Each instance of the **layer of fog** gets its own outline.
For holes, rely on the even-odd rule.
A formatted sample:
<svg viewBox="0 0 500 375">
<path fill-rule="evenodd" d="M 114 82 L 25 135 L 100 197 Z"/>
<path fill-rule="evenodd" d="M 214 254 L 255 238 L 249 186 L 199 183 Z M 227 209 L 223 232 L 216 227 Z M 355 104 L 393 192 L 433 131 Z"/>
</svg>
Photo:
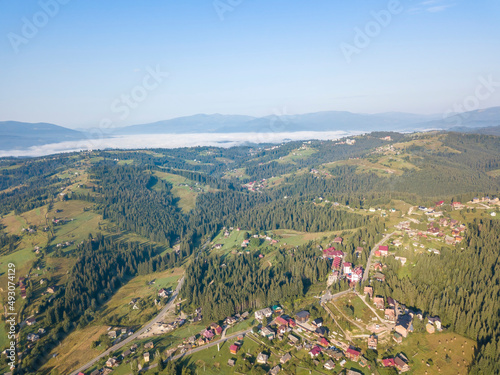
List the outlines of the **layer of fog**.
<svg viewBox="0 0 500 375">
<path fill-rule="evenodd" d="M 360 134 L 360 132 L 333 131 L 327 132 L 301 131 L 301 132 L 263 133 L 224 133 L 174 134 L 153 134 L 122 136 L 117 137 L 64 142 L 35 146 L 21 150 L 0 150 L 0 157 L 13 156 L 19 157 L 26 156 L 34 157 L 69 152 L 75 152 L 87 150 L 120 149 L 136 149 L 169 148 L 204 146 L 230 147 L 251 144 L 271 143 L 276 144 L 286 141 L 309 140 L 313 139 L 320 140 L 334 140 L 351 135 Z"/>
</svg>

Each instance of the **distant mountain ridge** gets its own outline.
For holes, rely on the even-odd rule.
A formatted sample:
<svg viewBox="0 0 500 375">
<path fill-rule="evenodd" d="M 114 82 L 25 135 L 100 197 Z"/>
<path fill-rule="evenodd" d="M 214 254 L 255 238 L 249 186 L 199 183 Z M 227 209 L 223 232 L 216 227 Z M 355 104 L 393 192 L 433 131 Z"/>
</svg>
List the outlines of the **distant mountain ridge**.
<svg viewBox="0 0 500 375">
<path fill-rule="evenodd" d="M 478 128 L 486 128 L 500 125 L 500 107 L 494 107 L 482 110 L 478 110 L 450 116 L 445 118 L 441 115 L 421 115 L 408 113 L 392 112 L 376 114 L 358 114 L 345 111 L 327 111 L 294 115 L 273 115 L 262 117 L 256 117 L 236 115 L 226 115 L 216 114 L 210 115 L 202 114 L 171 119 L 148 124 L 136 125 L 115 129 L 114 134 L 121 135 L 141 134 L 184 133 L 229 133 L 252 132 L 288 132 L 311 131 L 411 131 L 433 129 L 440 129 L 445 130 L 459 126 Z"/>
<path fill-rule="evenodd" d="M 484 134 L 498 134 L 498 129 L 489 129 L 500 126 L 500 106 L 472 111 L 443 118 L 443 115 L 422 115 L 407 113 L 393 112 L 374 114 L 358 114 L 345 111 L 327 111 L 294 115 L 274 115 L 262 117 L 257 117 L 241 115 L 199 114 L 150 123 L 129 126 L 120 128 L 107 129 L 101 133 L 104 138 L 116 136 L 148 134 L 184 134 L 207 133 L 245 133 L 249 132 L 264 133 L 280 133 L 306 131 L 355 131 L 360 132 L 383 131 L 391 131 L 410 132 L 435 129 L 465 132 L 480 132 Z M 95 138 L 95 132 L 91 129 L 79 131 L 48 123 L 28 123 L 12 121 L 0 122 L 0 150 L 6 150 L 25 149 L 33 146 Z"/>
<path fill-rule="evenodd" d="M 67 141 L 74 141 L 86 138 L 85 134 L 81 132 L 53 124 L 47 123 L 29 123 L 13 121 L 4 121 L 0 123 L 0 149 L 5 150 L 24 149 L 29 147 L 42 145 L 52 143 L 57 143 Z"/>
<path fill-rule="evenodd" d="M 114 134 L 128 135 L 133 134 L 190 133 L 210 132 L 219 133 L 260 132 L 286 132 L 309 131 L 330 131 L 353 130 L 360 131 L 383 130 L 401 130 L 415 123 L 428 121 L 437 117 L 432 116 L 396 113 L 390 113 L 373 115 L 367 114 L 359 114 L 343 111 L 325 111 L 296 115 L 273 115 L 262 117 L 217 114 L 209 115 L 198 115 L 182 117 L 148 124 L 136 125 L 115 129 Z"/>
</svg>

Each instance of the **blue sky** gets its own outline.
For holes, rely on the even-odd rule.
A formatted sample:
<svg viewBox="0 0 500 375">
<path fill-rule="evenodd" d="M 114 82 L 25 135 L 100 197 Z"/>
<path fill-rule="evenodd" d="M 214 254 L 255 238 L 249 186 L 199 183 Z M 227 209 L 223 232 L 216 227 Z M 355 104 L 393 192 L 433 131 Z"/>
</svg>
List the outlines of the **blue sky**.
<svg viewBox="0 0 500 375">
<path fill-rule="evenodd" d="M 30 1 L 0 0 L 0 119 L 34 122 L 50 122 L 69 127 L 94 127 L 103 121 L 118 126 L 155 121 L 199 113 L 243 114 L 261 116 L 272 114 L 294 114 L 327 110 L 344 110 L 360 113 L 376 113 L 394 111 L 421 113 L 445 113 L 474 95 L 482 78 L 500 82 L 500 3 L 495 0 L 356 1 L 322 0 L 311 1 L 288 0 L 192 0 L 188 1 L 156 0 L 129 1 L 57 0 Z M 483 96 L 475 103 L 481 108 L 500 105 L 500 86 Z M 369 35 L 360 43 L 357 30 Z M 154 70 L 162 72 L 156 80 L 151 75 Z M 381 22 L 374 13 L 385 15 Z M 352 53 L 346 58 L 345 49 Z"/>
</svg>

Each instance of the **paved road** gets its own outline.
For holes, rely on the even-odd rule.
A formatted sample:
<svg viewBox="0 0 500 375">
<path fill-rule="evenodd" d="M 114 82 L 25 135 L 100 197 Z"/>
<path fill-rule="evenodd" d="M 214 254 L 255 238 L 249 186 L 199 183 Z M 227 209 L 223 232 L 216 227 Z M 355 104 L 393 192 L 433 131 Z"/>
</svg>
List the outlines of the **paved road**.
<svg viewBox="0 0 500 375">
<path fill-rule="evenodd" d="M 92 360 L 76 370 L 71 373 L 71 375 L 76 375 L 81 372 L 92 366 L 102 358 L 108 357 L 114 352 L 118 350 L 127 344 L 136 339 L 140 335 L 144 333 L 149 329 L 156 323 L 160 322 L 163 318 L 169 309 L 170 310 L 173 305 L 175 300 L 179 293 L 181 288 L 184 281 L 184 275 L 179 281 L 176 289 L 169 300 L 164 308 L 160 312 L 157 316 L 150 321 L 144 326 L 132 335 L 127 338 L 119 343 L 111 347 L 101 354 Z"/>
<path fill-rule="evenodd" d="M 341 296 L 353 291 L 353 289 L 347 289 L 347 290 L 340 292 L 337 293 L 332 295 L 328 289 L 327 292 L 321 296 L 320 303 L 321 304 L 323 304 L 333 299 L 335 299 L 341 297 Z"/>
<path fill-rule="evenodd" d="M 371 251 L 367 262 L 366 269 L 364 273 L 362 281 L 365 282 L 367 281 L 371 265 L 372 259 L 373 256 L 375 251 L 378 250 L 379 246 L 386 242 L 390 237 L 396 233 L 397 232 L 393 232 L 385 235 L 382 240 L 381 240 L 373 247 Z"/>
</svg>

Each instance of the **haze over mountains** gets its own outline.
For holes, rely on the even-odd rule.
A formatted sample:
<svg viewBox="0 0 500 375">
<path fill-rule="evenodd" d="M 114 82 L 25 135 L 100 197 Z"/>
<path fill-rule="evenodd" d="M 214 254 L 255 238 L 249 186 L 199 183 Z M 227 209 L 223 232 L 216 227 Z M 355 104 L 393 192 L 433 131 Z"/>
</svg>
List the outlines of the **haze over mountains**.
<svg viewBox="0 0 500 375">
<path fill-rule="evenodd" d="M 395 112 L 376 114 L 359 114 L 343 111 L 328 111 L 295 115 L 267 116 L 262 118 L 241 115 L 201 114 L 171 119 L 157 122 L 110 129 L 99 137 L 109 137 L 148 134 L 240 133 L 280 133 L 306 131 L 324 132 L 329 131 L 363 132 L 380 131 L 412 131 L 438 129 L 499 135 L 500 131 L 500 106 L 458 114 L 445 118 L 441 115 L 423 115 Z M 23 149 L 34 146 L 95 138 L 96 131 L 86 130 L 74 130 L 48 123 L 27 123 L 12 121 L 0 122 L 0 149 L 5 150 Z"/>
</svg>

